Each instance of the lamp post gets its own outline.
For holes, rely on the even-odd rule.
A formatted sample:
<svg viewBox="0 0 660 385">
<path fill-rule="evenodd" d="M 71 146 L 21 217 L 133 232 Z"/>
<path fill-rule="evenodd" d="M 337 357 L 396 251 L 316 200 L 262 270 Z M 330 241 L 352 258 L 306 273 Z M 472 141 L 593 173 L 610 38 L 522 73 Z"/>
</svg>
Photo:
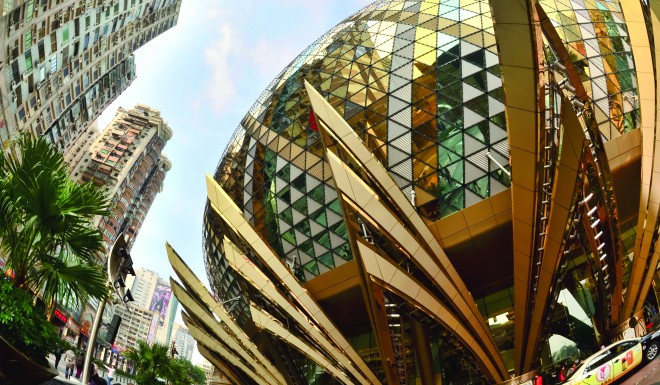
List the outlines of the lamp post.
<svg viewBox="0 0 660 385">
<path fill-rule="evenodd" d="M 127 244 L 123 231 L 117 236 L 107 260 L 108 285 L 110 290 L 112 290 L 126 303 L 134 300 L 129 289 L 126 289 L 125 280 L 128 274 L 135 275 L 132 265 L 132 259 L 127 250 Z M 102 299 L 99 303 L 91 330 L 86 352 L 81 381 L 84 385 L 89 383 L 89 378 L 91 374 L 89 370 L 98 331 L 107 301 L 107 299 Z"/>
</svg>

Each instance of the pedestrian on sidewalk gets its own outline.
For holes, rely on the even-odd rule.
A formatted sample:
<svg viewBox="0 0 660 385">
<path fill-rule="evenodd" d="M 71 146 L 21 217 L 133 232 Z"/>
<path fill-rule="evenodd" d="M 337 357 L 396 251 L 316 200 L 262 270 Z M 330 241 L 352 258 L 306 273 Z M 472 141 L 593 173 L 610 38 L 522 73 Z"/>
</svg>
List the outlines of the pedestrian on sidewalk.
<svg viewBox="0 0 660 385">
<path fill-rule="evenodd" d="M 76 372 L 75 377 L 78 379 L 80 379 L 81 374 L 83 370 L 84 360 L 82 355 L 78 355 L 76 359 L 76 364 L 75 362 L 76 368 Z"/>
<path fill-rule="evenodd" d="M 54 364 L 55 369 L 57 369 L 63 353 L 63 349 L 60 347 L 61 348 L 57 348 L 54 353 L 55 361 L 55 366 Z"/>
<path fill-rule="evenodd" d="M 90 385 L 107 385 L 107 384 L 106 380 L 100 377 L 96 366 L 93 362 L 90 362 L 89 370 L 90 374 Z"/>
<path fill-rule="evenodd" d="M 69 379 L 73 373 L 73 372 L 75 365 L 76 354 L 70 349 L 64 353 L 65 367 L 66 365 L 65 372 L 65 379 Z"/>
<path fill-rule="evenodd" d="M 116 365 L 111 365 L 110 367 L 106 365 L 104 365 L 108 371 L 107 376 L 107 384 L 110 385 L 112 381 L 112 380 L 115 376 L 114 377 L 116 370 Z"/>
</svg>

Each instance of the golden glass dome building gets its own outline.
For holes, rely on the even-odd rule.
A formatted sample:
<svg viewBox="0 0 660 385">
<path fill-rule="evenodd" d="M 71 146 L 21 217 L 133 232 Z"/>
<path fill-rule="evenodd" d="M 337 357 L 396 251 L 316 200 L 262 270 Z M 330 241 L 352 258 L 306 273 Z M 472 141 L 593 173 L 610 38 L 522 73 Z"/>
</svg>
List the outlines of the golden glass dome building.
<svg viewBox="0 0 660 385">
<path fill-rule="evenodd" d="M 502 383 L 592 352 L 630 333 L 643 334 L 645 321 L 657 313 L 657 285 L 660 179 L 657 113 L 660 106 L 655 65 L 660 43 L 652 34 L 659 28 L 660 2 L 605 0 L 452 0 L 416 1 L 380 0 L 352 15 L 312 44 L 276 77 L 241 121 L 213 176 L 207 176 L 208 199 L 204 222 L 205 260 L 211 290 L 204 287 L 170 245 L 167 252 L 181 282 L 172 281 L 173 290 L 184 309 L 184 320 L 204 356 L 234 384 L 424 384 Z"/>
</svg>

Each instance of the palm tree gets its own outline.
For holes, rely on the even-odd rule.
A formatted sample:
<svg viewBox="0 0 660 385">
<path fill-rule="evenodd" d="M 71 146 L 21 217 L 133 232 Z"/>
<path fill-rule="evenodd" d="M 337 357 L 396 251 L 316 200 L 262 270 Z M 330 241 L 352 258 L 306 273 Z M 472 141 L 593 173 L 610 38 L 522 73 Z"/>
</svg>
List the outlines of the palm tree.
<svg viewBox="0 0 660 385">
<path fill-rule="evenodd" d="M 141 385 L 161 385 L 164 383 L 158 379 L 160 378 L 168 380 L 176 376 L 175 372 L 177 367 L 168 355 L 168 347 L 157 343 L 151 346 L 144 341 L 138 341 L 138 348 L 129 348 L 124 352 L 124 356 L 132 363 L 136 373 L 136 382 Z"/>
<path fill-rule="evenodd" d="M 12 150 L 13 156 L 6 156 L 0 159 L 0 251 L 6 259 L 7 271 L 11 270 L 14 286 L 32 292 L 46 303 L 46 313 L 50 313 L 55 302 L 81 305 L 91 297 L 102 298 L 108 294 L 105 271 L 98 263 L 98 255 L 103 249 L 102 233 L 92 223 L 94 216 L 108 214 L 108 201 L 104 192 L 92 183 L 78 184 L 70 179 L 62 154 L 43 138 L 34 139 L 28 136 L 24 136 L 13 143 Z"/>
</svg>

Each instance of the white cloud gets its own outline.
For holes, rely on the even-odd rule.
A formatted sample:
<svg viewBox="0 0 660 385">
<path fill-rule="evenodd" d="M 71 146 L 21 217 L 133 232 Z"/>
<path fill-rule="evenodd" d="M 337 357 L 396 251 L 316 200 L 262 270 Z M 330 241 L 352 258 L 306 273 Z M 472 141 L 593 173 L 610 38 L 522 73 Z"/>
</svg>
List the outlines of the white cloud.
<svg viewBox="0 0 660 385">
<path fill-rule="evenodd" d="M 293 46 L 289 44 L 278 44 L 270 40 L 259 40 L 249 54 L 249 59 L 258 75 L 263 78 L 272 78 L 278 72 L 291 62 L 300 52 Z"/>
<path fill-rule="evenodd" d="M 207 87 L 207 94 L 215 111 L 221 113 L 229 108 L 236 96 L 236 92 L 232 78 L 228 59 L 232 52 L 232 30 L 229 24 L 223 24 L 219 29 L 219 37 L 212 42 L 205 52 L 205 60 L 210 67 L 212 72 L 210 81 Z"/>
</svg>

